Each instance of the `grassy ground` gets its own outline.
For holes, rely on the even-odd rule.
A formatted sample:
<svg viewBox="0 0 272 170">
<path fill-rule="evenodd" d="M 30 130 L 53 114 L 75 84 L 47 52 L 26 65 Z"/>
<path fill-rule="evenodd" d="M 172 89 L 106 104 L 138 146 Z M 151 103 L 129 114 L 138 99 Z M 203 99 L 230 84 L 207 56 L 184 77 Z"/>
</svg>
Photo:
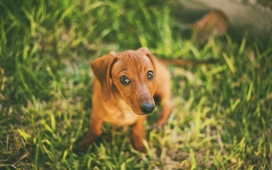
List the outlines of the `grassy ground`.
<svg viewBox="0 0 272 170">
<path fill-rule="evenodd" d="M 204 45 L 194 45 L 190 39 L 185 39 L 181 36 L 183 30 L 176 25 L 171 14 L 173 5 L 160 0 L 155 2 L 142 0 L 134 1 L 117 0 L 115 4 L 111 1 L 77 0 L 58 1 L 10 0 L 0 2 L 0 141 L 0 169 L 268 169 L 272 168 L 272 131 L 271 127 L 272 119 L 271 113 L 272 105 L 272 50 L 271 45 L 261 45 L 258 40 L 254 41 L 245 34 L 239 41 L 233 41 L 230 35 L 220 39 L 212 38 Z M 142 46 L 146 46 L 159 57 L 198 59 L 214 58 L 219 62 L 213 65 L 176 67 L 170 67 L 173 83 L 173 102 L 176 107 L 166 127 L 158 132 L 149 128 L 147 136 L 151 144 L 147 153 L 138 152 L 132 148 L 130 131 L 117 127 L 113 132 L 111 126 L 106 123 L 103 130 L 105 134 L 104 141 L 85 154 L 78 154 L 73 151 L 76 140 L 82 136 L 88 129 L 89 114 L 91 110 L 91 81 L 94 77 L 90 72 L 89 63 L 95 58 L 107 53 L 111 50 L 119 51 L 129 49 L 136 49 Z M 149 116 L 147 127 L 158 118 L 159 107 L 155 113 Z"/>
</svg>

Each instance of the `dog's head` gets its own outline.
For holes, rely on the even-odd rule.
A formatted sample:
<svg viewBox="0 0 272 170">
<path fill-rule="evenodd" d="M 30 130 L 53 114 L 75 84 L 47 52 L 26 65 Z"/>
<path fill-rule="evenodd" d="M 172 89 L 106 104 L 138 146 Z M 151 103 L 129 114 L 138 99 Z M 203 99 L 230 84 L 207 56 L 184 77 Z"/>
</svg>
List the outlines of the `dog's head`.
<svg viewBox="0 0 272 170">
<path fill-rule="evenodd" d="M 103 100 L 107 101 L 113 96 L 112 90 L 116 90 L 123 99 L 132 109 L 135 113 L 140 115 L 152 113 L 155 107 L 155 104 L 153 98 L 156 86 L 155 78 L 156 74 L 155 61 L 154 56 L 150 53 L 146 47 L 144 47 L 134 51 L 131 50 L 119 53 L 111 52 L 107 55 L 97 59 L 92 62 L 91 65 L 94 74 L 97 78 L 101 85 L 102 89 Z"/>
</svg>

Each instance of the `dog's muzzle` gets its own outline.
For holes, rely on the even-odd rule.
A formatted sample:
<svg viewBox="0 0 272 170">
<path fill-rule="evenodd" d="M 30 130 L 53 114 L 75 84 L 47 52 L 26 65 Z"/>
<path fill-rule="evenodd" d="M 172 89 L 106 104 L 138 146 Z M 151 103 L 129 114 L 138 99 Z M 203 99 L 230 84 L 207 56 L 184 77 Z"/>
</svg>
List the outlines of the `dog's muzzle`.
<svg viewBox="0 0 272 170">
<path fill-rule="evenodd" d="M 152 103 L 144 103 L 146 104 L 142 104 L 140 107 L 141 111 L 145 114 L 149 114 L 153 112 L 155 108 L 155 105 Z"/>
</svg>

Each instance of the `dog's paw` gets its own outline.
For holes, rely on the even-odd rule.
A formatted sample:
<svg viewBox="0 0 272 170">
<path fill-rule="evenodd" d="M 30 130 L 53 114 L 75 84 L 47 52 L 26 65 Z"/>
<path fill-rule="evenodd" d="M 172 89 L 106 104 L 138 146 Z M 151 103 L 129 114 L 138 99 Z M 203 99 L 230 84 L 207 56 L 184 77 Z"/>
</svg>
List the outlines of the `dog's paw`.
<svg viewBox="0 0 272 170">
<path fill-rule="evenodd" d="M 156 122 L 152 125 L 152 129 L 155 130 L 159 130 L 163 128 L 165 124 L 165 122 L 158 121 Z"/>
<path fill-rule="evenodd" d="M 88 151 L 88 147 L 91 145 L 84 145 L 79 141 L 78 141 L 74 143 L 73 148 L 73 152 L 77 154 L 84 153 L 86 153 Z"/>
<path fill-rule="evenodd" d="M 139 151 L 142 152 L 146 153 L 147 151 L 147 150 L 143 142 L 134 142 L 134 148 Z M 149 147 L 150 146 L 149 142 L 146 141 L 146 143 Z"/>
<path fill-rule="evenodd" d="M 83 138 L 76 139 L 78 140 L 74 143 L 73 150 L 75 153 L 86 153 L 91 145 L 92 145 L 93 141 L 89 139 L 92 139 L 87 136 L 86 136 Z"/>
</svg>

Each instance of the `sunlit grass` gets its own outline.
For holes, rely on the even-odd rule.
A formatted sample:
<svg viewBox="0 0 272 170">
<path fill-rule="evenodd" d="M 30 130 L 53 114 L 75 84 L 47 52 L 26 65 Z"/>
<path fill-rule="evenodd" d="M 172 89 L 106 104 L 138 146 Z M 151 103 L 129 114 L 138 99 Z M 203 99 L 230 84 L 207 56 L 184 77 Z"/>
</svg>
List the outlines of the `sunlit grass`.
<svg viewBox="0 0 272 170">
<path fill-rule="evenodd" d="M 196 45 L 189 39 L 184 39 L 176 26 L 171 14 L 172 4 L 164 1 L 155 2 L 151 1 L 131 1 L 119 0 L 115 3 L 110 1 L 89 1 L 85 0 L 75 1 L 18 1 L 13 0 L 0 3 L 0 138 L 0 168 L 10 169 L 157 169 L 269 169 L 272 165 L 271 112 L 272 86 L 271 59 L 272 48 L 261 44 L 257 41 L 253 41 L 248 35 L 244 35 L 239 42 L 234 42 L 230 35 L 220 39 L 212 37 L 204 44 L 200 46 Z M 212 58 L 218 60 L 216 64 L 199 66 L 169 67 L 172 78 L 173 98 L 175 109 L 170 117 L 167 125 L 161 130 L 150 130 L 150 125 L 158 118 L 159 108 L 153 114 L 148 117 L 147 130 L 147 137 L 150 142 L 147 153 L 138 152 L 132 146 L 130 129 L 115 127 L 105 124 L 103 128 L 104 133 L 101 144 L 91 146 L 86 154 L 73 152 L 78 140 L 89 128 L 89 115 L 91 111 L 91 83 L 94 75 L 90 72 L 89 64 L 92 60 L 111 51 L 119 51 L 129 49 L 136 49 L 142 46 L 146 46 L 159 57 L 197 59 L 205 59 Z"/>
</svg>

